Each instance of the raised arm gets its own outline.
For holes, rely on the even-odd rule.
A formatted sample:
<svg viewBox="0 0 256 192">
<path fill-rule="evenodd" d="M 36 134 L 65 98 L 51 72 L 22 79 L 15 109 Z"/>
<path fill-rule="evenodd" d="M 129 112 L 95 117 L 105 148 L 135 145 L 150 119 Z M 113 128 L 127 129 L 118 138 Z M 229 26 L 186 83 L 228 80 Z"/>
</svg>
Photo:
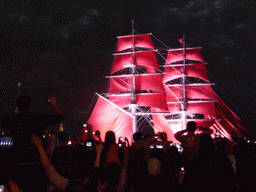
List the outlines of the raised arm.
<svg viewBox="0 0 256 192">
<path fill-rule="evenodd" d="M 186 130 L 180 130 L 182 131 L 177 131 L 179 132 L 175 133 L 175 135 L 174 135 L 176 139 L 177 139 L 180 143 L 182 139 L 182 135 L 186 132 L 188 131 Z"/>
<path fill-rule="evenodd" d="M 98 146 L 95 141 L 94 143 L 96 150 L 96 157 L 94 167 L 99 167 L 100 165 L 100 159 L 101 153 L 103 149 L 103 145 L 100 139 L 99 144 Z"/>
<path fill-rule="evenodd" d="M 197 127 L 200 128 L 198 129 L 202 131 L 201 135 L 202 134 L 207 134 L 211 135 L 213 132 L 213 130 L 209 128 L 204 128 L 201 126 Z"/>
<path fill-rule="evenodd" d="M 103 143 L 102 142 L 100 134 L 100 131 L 98 129 L 95 133 L 95 136 L 99 139 L 99 143 Z"/>
<path fill-rule="evenodd" d="M 54 150 L 54 143 L 56 138 L 56 134 L 54 133 L 48 133 L 47 135 L 46 133 L 46 138 L 48 142 L 47 152 L 46 150 L 46 152 L 48 157 L 51 158 L 53 150 Z"/>
<path fill-rule="evenodd" d="M 129 138 L 125 137 L 125 142 L 126 140 L 128 149 L 130 148 L 130 144 L 128 139 Z"/>
<path fill-rule="evenodd" d="M 85 129 L 82 129 L 80 132 L 80 134 L 79 132 L 74 142 L 72 142 L 72 146 L 75 146 L 79 144 L 82 138 L 85 133 Z"/>
<path fill-rule="evenodd" d="M 51 98 L 50 96 L 48 100 L 50 104 L 54 109 L 56 113 L 61 114 L 63 115 L 61 111 L 57 105 L 56 100 L 55 98 L 51 96 Z"/>
<path fill-rule="evenodd" d="M 88 133 L 87 131 L 87 136 L 86 140 L 91 139 L 89 138 L 93 138 L 92 127 L 92 125 L 88 124 L 87 125 L 87 129 Z"/>
<path fill-rule="evenodd" d="M 126 173 L 129 157 L 129 146 L 123 145 L 122 144 L 122 148 L 124 152 L 124 159 L 121 171 L 120 180 L 119 179 L 118 189 L 121 191 L 125 191 L 125 189 L 127 178 L 127 171 Z"/>
<path fill-rule="evenodd" d="M 166 152 L 167 152 L 167 151 L 170 146 L 168 141 L 167 140 L 167 136 L 166 132 L 161 132 L 160 131 L 159 136 L 162 141 L 163 151 Z"/>
<path fill-rule="evenodd" d="M 38 149 L 39 154 L 41 159 L 42 164 L 45 170 L 46 174 L 49 178 L 50 180 L 57 189 L 62 190 L 64 191 L 69 182 L 69 180 L 63 177 L 56 172 L 52 164 L 51 163 L 49 158 L 48 158 L 46 153 L 44 149 L 43 150 L 42 142 L 38 136 L 37 134 L 31 136 L 31 141 L 35 144 Z"/>
</svg>

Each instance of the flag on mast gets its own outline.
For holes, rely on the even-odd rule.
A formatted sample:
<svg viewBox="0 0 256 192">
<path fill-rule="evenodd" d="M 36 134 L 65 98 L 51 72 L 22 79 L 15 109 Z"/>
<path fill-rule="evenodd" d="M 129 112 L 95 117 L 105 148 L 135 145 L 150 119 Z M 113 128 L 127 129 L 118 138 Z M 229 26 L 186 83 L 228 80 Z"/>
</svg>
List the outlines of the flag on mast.
<svg viewBox="0 0 256 192">
<path fill-rule="evenodd" d="M 183 39 L 179 39 L 179 41 L 182 45 L 184 42 L 184 40 Z"/>
</svg>

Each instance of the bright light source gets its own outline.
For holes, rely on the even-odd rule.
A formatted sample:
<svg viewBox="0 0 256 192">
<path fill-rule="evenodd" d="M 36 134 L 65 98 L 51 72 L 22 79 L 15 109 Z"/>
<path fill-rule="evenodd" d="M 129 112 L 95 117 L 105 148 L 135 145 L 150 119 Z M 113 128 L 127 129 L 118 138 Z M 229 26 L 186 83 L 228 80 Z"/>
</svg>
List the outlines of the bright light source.
<svg viewBox="0 0 256 192">
<path fill-rule="evenodd" d="M 157 145 L 157 148 L 162 149 L 164 147 L 161 145 Z"/>
</svg>

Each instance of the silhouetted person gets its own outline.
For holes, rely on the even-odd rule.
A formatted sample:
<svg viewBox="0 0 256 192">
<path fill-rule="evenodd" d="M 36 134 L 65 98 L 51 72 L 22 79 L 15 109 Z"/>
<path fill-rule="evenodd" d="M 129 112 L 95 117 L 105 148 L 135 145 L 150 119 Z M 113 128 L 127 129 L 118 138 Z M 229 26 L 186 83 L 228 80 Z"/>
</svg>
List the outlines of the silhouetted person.
<svg viewBox="0 0 256 192">
<path fill-rule="evenodd" d="M 183 148 L 183 153 L 185 157 L 186 160 L 190 160 L 196 157 L 198 153 L 199 143 L 200 137 L 205 134 L 212 134 L 213 131 L 211 129 L 207 128 L 203 129 L 203 133 L 197 134 L 195 132 L 197 128 L 197 126 L 195 122 L 191 121 L 187 123 L 187 129 L 185 130 L 180 131 L 175 134 L 175 138 L 180 142 Z M 187 132 L 186 136 L 182 134 L 186 133 Z"/>
<path fill-rule="evenodd" d="M 71 171 L 72 165 L 72 158 L 73 148 L 70 144 L 69 146 L 68 143 L 70 138 L 69 133 L 65 132 L 60 132 L 58 136 L 58 139 L 60 146 L 54 149 L 53 152 L 51 160 L 52 164 L 58 173 L 62 176 L 66 178 L 70 178 Z"/>
<path fill-rule="evenodd" d="M 224 190 L 222 191 L 230 190 L 230 191 L 234 190 L 234 175 L 232 166 L 229 161 L 227 157 L 225 157 L 220 153 L 218 151 L 215 147 L 213 140 L 210 135 L 206 134 L 200 138 L 199 147 L 197 159 L 194 159 L 189 162 L 185 168 L 185 183 L 186 190 L 197 190 L 207 191 L 211 190 L 213 191 Z"/>
<path fill-rule="evenodd" d="M 140 150 L 142 148 L 144 149 L 146 153 L 145 154 L 145 159 L 148 160 L 149 158 L 150 145 L 155 141 L 155 139 L 153 135 L 149 135 L 145 138 L 143 138 L 143 136 L 141 132 L 136 132 L 133 134 L 133 138 L 134 142 L 132 144 L 130 152 L 130 155 L 133 156 L 135 155 L 136 151 Z"/>
<path fill-rule="evenodd" d="M 112 131 L 107 131 L 105 135 L 105 139 L 104 146 L 101 157 L 101 166 L 106 167 L 107 165 L 108 164 L 112 162 L 117 162 L 120 166 L 121 164 L 121 162 L 119 158 L 119 148 L 116 142 L 116 137 L 114 132 Z"/>
<path fill-rule="evenodd" d="M 71 176 L 74 179 L 82 180 L 91 175 L 93 169 L 93 165 L 95 161 L 96 153 L 96 147 L 94 143 L 98 144 L 98 141 L 93 138 L 92 126 L 88 123 L 86 129 L 82 129 L 77 138 L 79 142 L 80 141 L 83 141 L 79 143 L 81 144 L 76 145 L 73 152 L 72 159 L 72 169 Z M 99 138 L 100 138 L 100 133 L 96 130 L 95 136 Z M 85 130 L 87 130 L 87 136 L 85 139 Z"/>
<path fill-rule="evenodd" d="M 46 175 L 44 175 L 44 171 L 40 161 L 39 155 L 37 149 L 34 145 L 30 140 L 31 134 L 36 134 L 42 139 L 45 131 L 48 126 L 57 124 L 64 120 L 64 117 L 57 105 L 54 97 L 49 97 L 49 102 L 53 107 L 57 114 L 53 115 L 41 114 L 36 114 L 32 112 L 32 100 L 29 96 L 23 95 L 17 99 L 17 107 L 19 112 L 17 115 L 6 118 L 2 120 L 1 125 L 6 129 L 10 129 L 11 134 L 13 138 L 13 153 L 12 157 L 13 161 L 10 166 L 10 170 L 8 172 L 13 178 L 18 185 L 21 190 L 24 191 L 32 190 L 33 191 L 37 190 L 39 191 L 44 189 L 46 181 L 42 178 Z"/>
</svg>

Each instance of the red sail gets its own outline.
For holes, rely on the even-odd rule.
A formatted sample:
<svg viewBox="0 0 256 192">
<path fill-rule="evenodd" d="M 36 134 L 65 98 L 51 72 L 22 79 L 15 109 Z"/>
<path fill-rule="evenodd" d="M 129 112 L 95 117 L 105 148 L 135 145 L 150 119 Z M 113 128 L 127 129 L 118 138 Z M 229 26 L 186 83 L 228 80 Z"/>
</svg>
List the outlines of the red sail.
<svg viewBox="0 0 256 192">
<path fill-rule="evenodd" d="M 225 116 L 218 111 L 216 111 L 217 115 L 217 119 L 220 119 L 220 121 L 216 121 L 216 123 L 215 127 L 217 127 L 219 131 L 220 130 L 223 134 L 224 132 L 224 136 L 229 136 L 231 132 L 233 132 L 237 134 L 235 135 L 242 136 L 241 132 L 230 122 L 229 121 Z"/>
<path fill-rule="evenodd" d="M 135 55 L 135 60 L 136 66 L 145 66 L 149 68 L 147 69 L 153 68 L 159 70 L 159 65 L 157 60 L 156 55 L 154 51 L 148 51 L 144 52 L 136 52 Z M 152 73 L 155 71 L 149 71 Z"/>
<path fill-rule="evenodd" d="M 221 115 L 216 109 L 216 117 L 207 116 L 208 119 L 219 119 L 217 120 L 216 120 L 214 124 L 213 124 L 211 128 L 215 129 L 213 130 L 218 130 L 221 134 L 222 135 L 232 141 L 232 138 L 230 137 L 230 133 L 233 132 L 239 137 L 242 136 L 243 138 L 243 135 L 231 124 L 227 120 L 225 117 L 226 116 Z"/>
<path fill-rule="evenodd" d="M 140 106 L 150 107 L 154 107 L 162 109 L 167 111 L 167 107 L 165 94 L 161 93 L 156 93 L 158 94 L 152 93 L 148 93 L 144 94 L 139 94 L 136 96 L 137 100 L 137 104 Z"/>
<path fill-rule="evenodd" d="M 112 68 L 110 74 L 111 75 L 116 72 L 125 68 L 130 67 L 133 65 L 133 59 L 132 54 L 124 54 L 120 55 L 115 55 L 115 56 Z"/>
<path fill-rule="evenodd" d="M 110 77 L 110 82 L 109 89 L 108 93 L 117 93 L 131 91 L 132 89 L 132 77 L 128 76 L 121 77 L 117 77 L 113 76 L 114 77 Z"/>
<path fill-rule="evenodd" d="M 172 114 L 179 113 L 181 110 L 181 103 L 175 103 L 177 102 L 173 103 L 168 103 L 170 102 L 167 103 L 168 107 L 168 111 Z"/>
<path fill-rule="evenodd" d="M 166 65 L 177 62 L 182 61 L 184 60 L 183 55 L 183 49 L 171 49 L 173 50 L 168 50 L 168 55 L 165 64 Z M 200 62 L 204 62 L 204 58 L 203 60 L 200 50 L 200 48 L 186 48 L 186 52 L 185 50 L 186 56 L 185 60 L 191 60 Z"/>
<path fill-rule="evenodd" d="M 145 75 L 141 74 L 143 75 L 137 76 L 135 77 L 136 91 L 143 90 L 147 91 L 160 92 L 164 92 L 165 90 L 163 86 L 161 74 L 155 74 Z M 116 76 L 118 77 L 112 76 L 110 79 L 109 93 L 115 93 L 131 91 L 132 89 L 132 76 Z"/>
<path fill-rule="evenodd" d="M 139 35 L 134 35 L 134 46 L 133 45 L 133 38 L 132 36 L 128 36 L 118 37 L 118 42 L 116 50 L 116 53 L 119 52 L 129 49 L 133 48 L 135 46 L 136 47 L 143 48 L 154 49 L 154 46 L 152 42 L 151 37 L 149 34 L 143 34 Z"/>
<path fill-rule="evenodd" d="M 186 112 L 189 113 L 194 113 L 207 115 L 216 116 L 215 108 L 214 104 L 215 103 L 210 101 L 208 102 L 201 102 L 200 101 L 191 103 L 190 102 L 185 105 L 187 105 L 187 109 Z M 178 113 L 181 111 L 181 104 L 179 103 L 168 103 L 168 106 L 169 112 L 173 114 Z"/>
<path fill-rule="evenodd" d="M 163 114 L 154 114 L 156 115 L 152 115 L 153 122 L 154 124 L 154 128 L 156 132 L 166 132 L 167 134 L 167 140 L 170 141 L 177 143 L 179 142 L 175 139 L 173 131 L 170 127 L 169 123 L 166 120 Z M 154 112 L 163 112 L 160 109 L 156 108 L 151 108 L 151 111 Z"/>
<path fill-rule="evenodd" d="M 214 104 L 215 103 L 210 101 L 208 102 L 201 102 L 191 103 L 187 103 L 187 112 L 190 113 L 195 113 L 209 115 L 216 116 L 215 108 Z"/>
<path fill-rule="evenodd" d="M 131 94 L 123 94 L 121 95 L 115 95 L 109 96 L 108 100 L 109 98 L 109 102 L 110 101 L 122 108 L 124 108 L 129 107 L 129 106 L 131 103 Z"/>
<path fill-rule="evenodd" d="M 169 102 L 179 102 L 179 98 L 175 95 L 175 93 L 170 90 L 166 84 L 164 84 L 164 87 L 166 91 L 166 100 Z"/>
<path fill-rule="evenodd" d="M 165 92 L 164 86 L 163 85 L 162 78 L 161 74 L 157 74 L 145 75 L 142 74 L 142 75 L 136 77 L 136 90 L 144 90 L 158 92 Z"/>
<path fill-rule="evenodd" d="M 186 72 L 187 77 L 194 77 L 199 78 L 205 81 L 210 82 L 209 79 L 208 74 L 207 76 L 205 65 L 203 64 L 192 64 L 190 65 L 186 65 Z M 163 82 L 165 82 L 165 83 L 171 80 L 172 80 L 183 77 L 182 76 L 183 70 L 183 66 L 174 66 L 168 65 L 170 66 L 166 66 L 165 71 L 165 73 L 163 77 Z"/>
<path fill-rule="evenodd" d="M 134 64 L 137 66 L 144 66 L 147 68 L 147 72 L 152 73 L 156 72 L 152 69 L 156 69 L 159 70 L 159 67 L 156 56 L 154 51 L 146 51 L 144 52 L 136 52 L 135 55 L 135 62 Z M 125 68 L 130 67 L 133 65 L 133 52 L 128 54 L 116 54 L 115 57 L 112 68 L 110 73 L 111 75 L 116 72 Z"/>
<path fill-rule="evenodd" d="M 93 110 L 88 121 L 87 122 L 92 125 L 93 129 L 93 131 L 99 130 L 101 134 L 102 139 L 104 140 L 105 133 L 110 130 L 115 132 L 117 140 L 120 137 L 124 137 L 124 136 L 128 138 L 131 143 L 132 139 L 132 124 L 131 117 L 127 114 L 125 113 L 119 108 L 113 104 L 104 99 L 100 97 L 99 97 Z"/>
<path fill-rule="evenodd" d="M 186 86 L 186 98 L 189 99 L 198 99 L 211 100 L 215 99 L 213 97 L 211 86 L 208 84 L 195 85 L 191 84 Z M 178 98 L 182 98 L 182 85 L 175 86 L 167 85 L 169 90 Z M 168 100 L 166 101 L 170 101 L 172 100 Z"/>
<path fill-rule="evenodd" d="M 228 122 L 234 127 L 240 130 L 241 131 L 248 132 L 248 131 L 244 126 L 242 122 L 235 114 L 221 99 L 213 90 L 214 97 L 218 102 L 217 101 L 217 106 L 219 113 L 219 115 L 225 117 Z"/>
<path fill-rule="evenodd" d="M 209 100 L 213 100 L 213 96 L 211 86 L 209 84 L 205 84 L 203 85 L 198 85 L 186 86 L 186 98 L 189 99 L 198 99 Z"/>
<path fill-rule="evenodd" d="M 167 106 L 165 96 L 165 94 L 161 93 L 146 93 L 144 94 L 137 94 L 136 97 L 137 105 L 143 107 L 156 107 L 167 111 Z M 131 103 L 131 95 L 127 94 L 125 95 L 113 95 L 109 97 L 109 100 L 122 108 L 129 107 L 129 106 Z"/>
</svg>

